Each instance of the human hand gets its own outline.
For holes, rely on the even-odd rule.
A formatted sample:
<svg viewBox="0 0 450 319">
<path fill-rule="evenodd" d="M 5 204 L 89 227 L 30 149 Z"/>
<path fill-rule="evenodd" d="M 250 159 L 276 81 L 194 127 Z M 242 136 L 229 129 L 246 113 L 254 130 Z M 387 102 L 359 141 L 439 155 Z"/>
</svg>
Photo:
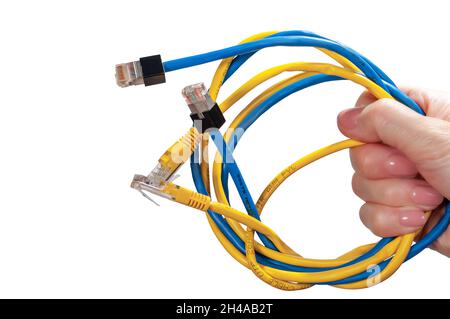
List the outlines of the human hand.
<svg viewBox="0 0 450 319">
<path fill-rule="evenodd" d="M 421 236 L 434 226 L 443 213 L 443 197 L 450 199 L 450 94 L 419 89 L 404 89 L 405 93 L 418 103 L 425 112 L 427 117 L 418 114 L 397 101 L 389 99 L 378 100 L 367 92 L 363 93 L 358 100 L 355 108 L 344 110 L 338 116 L 338 126 L 341 132 L 350 138 L 369 143 L 350 150 L 351 163 L 355 171 L 351 185 L 356 195 L 366 202 L 360 209 L 360 216 L 363 223 L 376 235 L 385 237 L 396 236 L 416 231 L 424 226 Z M 432 244 L 432 248 L 449 257 L 450 257 L 450 227 L 444 234 Z M 430 210 L 434 210 L 428 221 L 424 212 Z"/>
</svg>

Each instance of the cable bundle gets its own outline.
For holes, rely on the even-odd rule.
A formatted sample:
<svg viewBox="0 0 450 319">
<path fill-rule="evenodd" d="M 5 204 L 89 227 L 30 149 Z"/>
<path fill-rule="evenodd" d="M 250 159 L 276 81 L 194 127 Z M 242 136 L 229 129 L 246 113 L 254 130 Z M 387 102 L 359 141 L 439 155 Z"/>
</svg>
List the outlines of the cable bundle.
<svg viewBox="0 0 450 319">
<path fill-rule="evenodd" d="M 191 156 L 191 169 L 194 182 L 198 193 L 174 186 L 151 191 L 160 195 L 164 193 L 172 199 L 207 212 L 208 221 L 215 235 L 230 255 L 243 265 L 251 270 L 263 281 L 277 288 L 285 290 L 295 290 L 307 288 L 315 284 L 326 284 L 348 289 L 365 288 L 389 278 L 403 262 L 412 258 L 428 246 L 445 231 L 450 221 L 450 204 L 446 204 L 445 213 L 436 226 L 419 241 L 413 244 L 416 233 L 407 234 L 399 237 L 383 238 L 377 243 L 361 246 L 336 259 L 313 259 L 302 257 L 294 251 L 272 230 L 261 221 L 261 214 L 266 203 L 277 188 L 290 176 L 303 167 L 325 156 L 343 149 L 363 145 L 359 141 L 347 140 L 322 148 L 298 160 L 279 173 L 267 186 L 256 202 L 252 198 L 232 153 L 241 137 L 232 133 L 238 128 L 244 132 L 266 111 L 283 99 L 296 92 L 320 83 L 341 80 L 349 80 L 361 85 L 371 92 L 377 99 L 388 98 L 395 99 L 420 114 L 425 115 L 422 109 L 410 98 L 398 89 L 391 79 L 369 60 L 355 51 L 337 42 L 306 31 L 262 32 L 244 40 L 239 45 L 212 52 L 165 62 L 163 66 L 165 72 L 172 71 L 222 59 L 214 75 L 209 91 L 212 100 L 216 102 L 221 86 L 254 54 L 265 47 L 280 46 L 303 46 L 316 48 L 336 61 L 337 65 L 322 63 L 291 63 L 277 66 L 260 73 L 245 83 L 219 105 L 220 110 L 224 113 L 245 95 L 260 84 L 287 71 L 293 74 L 271 86 L 251 101 L 232 122 L 223 135 L 217 130 L 202 132 L 201 145 Z M 236 186 L 247 213 L 241 212 L 229 206 L 228 180 L 230 176 Z M 210 183 L 210 169 L 207 157 L 209 136 L 211 136 L 218 149 L 212 168 L 212 182 L 217 202 L 211 202 Z M 199 165 L 199 148 L 204 155 Z M 195 200 L 201 194 L 201 205 Z M 255 232 L 261 242 L 255 241 Z"/>
</svg>

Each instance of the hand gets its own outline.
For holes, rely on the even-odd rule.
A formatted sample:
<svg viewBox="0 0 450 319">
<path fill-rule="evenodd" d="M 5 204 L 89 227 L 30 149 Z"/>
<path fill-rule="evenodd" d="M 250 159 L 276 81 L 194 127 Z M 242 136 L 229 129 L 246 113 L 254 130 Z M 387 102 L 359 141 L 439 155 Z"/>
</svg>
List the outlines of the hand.
<svg viewBox="0 0 450 319">
<path fill-rule="evenodd" d="M 352 182 L 354 193 L 366 202 L 360 209 L 360 216 L 363 223 L 376 235 L 386 237 L 400 235 L 413 232 L 424 226 L 421 236 L 434 226 L 443 213 L 443 200 L 450 197 L 450 94 L 418 89 L 405 89 L 405 93 L 418 103 L 428 116 L 421 116 L 395 100 L 387 99 L 377 100 L 368 92 L 363 93 L 358 100 L 355 108 L 344 110 L 338 116 L 338 127 L 343 134 L 353 139 L 370 143 L 350 150 L 351 163 L 355 171 Z M 430 247 L 449 257 L 450 257 L 450 228 Z M 424 211 L 434 210 L 428 221 Z"/>
</svg>

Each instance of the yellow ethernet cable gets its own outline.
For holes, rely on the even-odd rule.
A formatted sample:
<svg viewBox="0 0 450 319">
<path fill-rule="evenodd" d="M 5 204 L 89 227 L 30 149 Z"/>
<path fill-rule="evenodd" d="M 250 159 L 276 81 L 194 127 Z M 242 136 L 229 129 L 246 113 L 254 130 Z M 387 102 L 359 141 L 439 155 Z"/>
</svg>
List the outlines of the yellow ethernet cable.
<svg viewBox="0 0 450 319">
<path fill-rule="evenodd" d="M 297 160 L 277 174 L 254 202 L 232 154 L 232 148 L 239 140 L 235 133 L 239 130 L 245 131 L 264 112 L 281 100 L 298 91 L 320 83 L 339 80 L 348 80 L 362 86 L 378 99 L 396 99 L 420 114 L 424 114 L 418 105 L 398 89 L 389 77 L 369 60 L 355 51 L 339 43 L 310 32 L 293 30 L 263 32 L 247 38 L 235 46 L 194 56 L 163 62 L 159 55 L 142 58 L 138 61 L 116 65 L 116 76 L 118 84 L 123 87 L 140 84 L 151 85 L 165 82 L 165 73 L 217 60 L 221 61 L 213 77 L 209 90 L 201 83 L 188 86 L 181 91 L 191 111 L 193 126 L 186 135 L 169 148 L 160 158 L 156 167 L 147 176 L 135 175 L 131 186 L 153 201 L 148 193 L 158 195 L 204 212 L 216 237 L 228 253 L 265 283 L 282 290 L 301 290 L 316 284 L 325 284 L 348 289 L 366 288 L 382 282 L 394 274 L 402 263 L 418 254 L 442 233 L 450 222 L 450 210 L 448 204 L 444 215 L 435 227 L 417 243 L 412 244 L 418 232 L 392 238 L 383 238 L 377 243 L 362 245 L 335 259 L 314 259 L 303 257 L 287 245 L 272 229 L 262 222 L 261 215 L 266 204 L 272 195 L 286 179 L 302 168 L 326 156 L 341 150 L 359 146 L 364 143 L 353 140 L 344 140 L 319 149 Z M 222 86 L 252 55 L 265 48 L 273 46 L 301 46 L 314 47 L 335 61 L 337 65 L 329 63 L 295 62 L 275 66 L 259 73 L 245 82 L 234 92 L 220 103 L 216 103 Z M 254 89 L 269 80 L 286 73 L 291 75 L 267 88 L 242 109 L 222 135 L 219 130 L 225 121 L 224 113 Z M 173 183 L 174 173 L 190 158 L 196 192 Z M 227 188 L 229 175 L 235 184 L 246 209 L 242 212 L 230 206 Z M 218 147 L 212 166 L 212 184 L 216 201 L 212 199 L 208 150 L 210 137 Z"/>
</svg>

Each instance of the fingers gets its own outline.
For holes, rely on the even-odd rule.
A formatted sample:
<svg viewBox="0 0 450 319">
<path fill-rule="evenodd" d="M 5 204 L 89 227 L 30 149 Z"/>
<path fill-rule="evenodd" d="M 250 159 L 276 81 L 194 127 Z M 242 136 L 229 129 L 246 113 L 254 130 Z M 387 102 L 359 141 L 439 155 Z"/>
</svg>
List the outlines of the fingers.
<svg viewBox="0 0 450 319">
<path fill-rule="evenodd" d="M 402 104 L 390 99 L 382 99 L 374 102 L 364 107 L 349 109 L 341 112 L 338 117 L 338 127 L 345 136 L 368 143 L 382 142 L 398 150 L 413 162 L 423 177 L 446 197 L 450 197 L 450 190 L 448 182 L 450 178 L 450 122 L 434 118 L 426 117 L 419 115 Z M 362 98 L 361 104 L 367 102 L 367 98 Z"/>
<path fill-rule="evenodd" d="M 410 158 L 420 162 L 428 159 L 422 151 L 433 151 L 436 145 L 444 146 L 446 152 L 450 149 L 448 137 L 450 127 L 450 123 L 445 121 L 433 118 L 421 116 L 395 100 L 387 99 L 380 99 L 364 107 L 353 108 L 342 111 L 338 116 L 338 126 L 342 133 L 351 138 L 366 142 L 382 142 L 395 148 L 401 151 Z"/>
<path fill-rule="evenodd" d="M 428 183 L 423 180 L 417 179 L 390 179 L 372 180 L 365 178 L 358 174 L 355 174 L 352 181 L 352 184 L 355 194 L 366 202 L 375 203 L 386 206 L 401 207 L 414 207 L 424 211 L 432 210 L 439 206 L 443 200 L 443 196 L 431 187 Z"/>
<path fill-rule="evenodd" d="M 338 116 L 338 126 L 342 133 L 347 136 L 355 139 L 367 142 L 377 142 L 381 141 L 398 149 L 402 150 L 406 145 L 410 143 L 412 138 L 422 135 L 421 128 L 424 124 L 425 117 L 421 116 L 395 100 L 387 99 L 380 99 L 364 107 L 347 109 L 341 112 Z"/>
<path fill-rule="evenodd" d="M 353 167 L 357 173 L 369 179 L 379 179 L 397 177 L 407 177 L 411 178 L 416 176 L 418 172 L 415 164 L 399 151 L 391 147 L 380 144 L 367 144 L 362 146 L 350 149 L 350 154 L 351 162 Z"/>
<path fill-rule="evenodd" d="M 380 144 L 367 144 L 351 150 L 351 159 L 355 174 L 352 181 L 352 186 L 356 195 L 368 203 L 361 208 L 360 214 L 362 221 L 371 231 L 380 236 L 397 236 L 418 230 L 426 221 L 423 212 L 434 209 L 443 201 L 443 197 L 424 180 L 416 178 L 417 172 L 415 165 L 400 152 L 388 146 Z"/>
<path fill-rule="evenodd" d="M 423 211 L 415 207 L 393 207 L 372 203 L 365 203 L 360 210 L 360 217 L 365 226 L 369 228 L 375 235 L 382 237 L 391 237 L 411 233 L 420 229 L 428 221 Z"/>
<path fill-rule="evenodd" d="M 442 209 L 435 209 L 442 203 L 444 196 L 450 199 L 450 190 L 448 182 L 450 176 L 450 95 L 441 93 L 407 88 L 403 91 L 419 104 L 428 116 L 421 116 L 396 101 L 387 99 L 377 100 L 368 92 L 363 93 L 356 103 L 356 107 L 341 112 L 338 117 L 338 127 L 344 135 L 370 144 L 355 148 L 350 151 L 352 166 L 356 169 L 352 184 L 355 193 L 366 202 L 360 209 L 361 220 L 376 235 L 386 237 L 396 236 L 414 232 L 424 227 L 419 237 L 427 233 L 443 213 Z M 450 257 L 450 228 L 437 240 L 431 247 Z M 435 210 L 428 221 L 423 211 Z"/>
</svg>

